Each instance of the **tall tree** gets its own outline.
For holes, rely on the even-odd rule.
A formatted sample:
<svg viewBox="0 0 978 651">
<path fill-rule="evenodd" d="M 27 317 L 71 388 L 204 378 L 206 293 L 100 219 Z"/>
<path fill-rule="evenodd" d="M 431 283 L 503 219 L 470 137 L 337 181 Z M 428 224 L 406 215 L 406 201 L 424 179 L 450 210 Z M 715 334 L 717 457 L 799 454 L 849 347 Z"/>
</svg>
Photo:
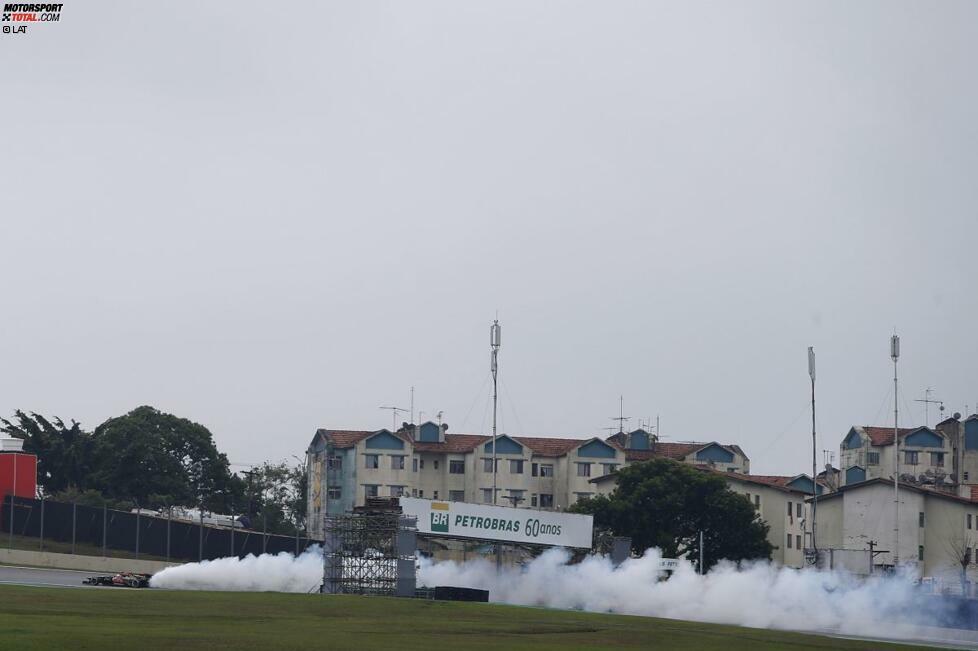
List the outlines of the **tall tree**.
<svg viewBox="0 0 978 651">
<path fill-rule="evenodd" d="M 13 421 L 0 418 L 0 432 L 24 440 L 24 451 L 38 456 L 37 481 L 44 492 L 50 494 L 71 488 L 83 490 L 88 488 L 93 446 L 93 439 L 91 434 L 83 430 L 77 421 L 72 420 L 69 427 L 60 418 L 48 419 L 36 413 L 29 414 L 17 409 Z"/>
<path fill-rule="evenodd" d="M 633 549 L 640 553 L 651 547 L 658 547 L 666 557 L 688 556 L 698 563 L 699 535 L 703 531 L 705 567 L 709 568 L 721 559 L 738 560 L 770 558 L 772 547 L 767 539 L 768 525 L 761 520 L 748 499 L 728 489 L 722 476 L 667 459 L 653 459 L 619 469 L 617 487 L 610 496 L 599 496 L 578 502 L 569 510 L 593 515 L 596 528 L 610 530 L 616 535 L 631 537 Z"/>
<path fill-rule="evenodd" d="M 97 427 L 94 433 L 94 470 L 92 480 L 93 486 L 110 498 L 131 500 L 142 505 L 155 506 L 154 501 L 172 504 L 197 505 L 201 500 L 206 508 L 226 510 L 235 493 L 240 491 L 240 482 L 233 482 L 227 457 L 218 451 L 210 431 L 202 425 L 158 410 L 149 406 L 142 406 L 123 416 L 109 419 Z"/>
<path fill-rule="evenodd" d="M 248 513 L 252 528 L 259 529 L 266 527 L 268 532 L 287 534 L 292 534 L 304 528 L 306 511 L 306 495 L 307 475 L 305 466 L 302 462 L 292 465 L 284 462 L 275 464 L 266 462 L 246 473 L 245 490 L 248 497 Z"/>
</svg>

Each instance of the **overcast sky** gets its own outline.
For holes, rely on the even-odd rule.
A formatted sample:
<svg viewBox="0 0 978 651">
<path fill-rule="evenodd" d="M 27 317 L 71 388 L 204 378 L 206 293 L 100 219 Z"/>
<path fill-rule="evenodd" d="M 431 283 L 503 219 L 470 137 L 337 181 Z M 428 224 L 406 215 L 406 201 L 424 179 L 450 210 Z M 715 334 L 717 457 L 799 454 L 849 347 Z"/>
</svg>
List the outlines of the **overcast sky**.
<svg viewBox="0 0 978 651">
<path fill-rule="evenodd" d="M 379 429 L 392 423 L 381 405 L 410 406 L 410 386 L 427 418 L 442 410 L 452 432 L 488 433 L 488 328 L 498 309 L 501 324 L 501 432 L 542 436 L 606 436 L 623 394 L 625 416 L 661 418 L 663 439 L 740 443 L 757 473 L 797 473 L 811 469 L 807 345 L 818 355 L 819 447 L 835 450 L 850 424 L 892 425 L 892 371 L 887 342 L 895 327 L 902 336 L 901 421 L 923 425 L 922 391 L 930 385 L 952 413 L 978 404 L 978 213 L 978 4 L 971 2 L 575 2 L 118 3 L 66 1 L 60 24 L 31 25 L 27 35 L 0 34 L 0 415 L 19 408 L 81 421 L 87 428 L 146 403 L 205 424 L 235 464 L 300 456 L 317 428 Z"/>
</svg>

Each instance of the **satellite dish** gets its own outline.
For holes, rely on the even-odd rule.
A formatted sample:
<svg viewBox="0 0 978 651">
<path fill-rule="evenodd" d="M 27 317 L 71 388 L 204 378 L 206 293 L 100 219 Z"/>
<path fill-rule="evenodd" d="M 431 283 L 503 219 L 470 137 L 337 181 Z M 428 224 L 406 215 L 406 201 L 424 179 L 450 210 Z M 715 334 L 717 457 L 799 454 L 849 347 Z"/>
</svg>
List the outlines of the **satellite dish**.
<svg viewBox="0 0 978 651">
<path fill-rule="evenodd" d="M 954 412 L 953 417 L 956 420 L 960 420 L 961 416 L 960 412 Z"/>
</svg>

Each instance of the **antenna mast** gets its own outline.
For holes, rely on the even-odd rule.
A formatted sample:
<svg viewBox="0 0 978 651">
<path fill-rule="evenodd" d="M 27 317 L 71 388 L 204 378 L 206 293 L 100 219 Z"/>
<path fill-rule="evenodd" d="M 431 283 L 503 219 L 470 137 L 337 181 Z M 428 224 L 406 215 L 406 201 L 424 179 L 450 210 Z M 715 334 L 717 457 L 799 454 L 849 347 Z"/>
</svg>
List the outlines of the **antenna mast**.
<svg viewBox="0 0 978 651">
<path fill-rule="evenodd" d="M 816 373 L 815 366 L 815 356 L 813 347 L 808 347 L 808 363 L 811 382 L 812 426 L 812 505 L 811 528 L 811 543 L 814 561 L 817 562 L 816 523 L 817 501 L 817 476 L 816 453 L 817 449 L 816 436 L 815 386 Z"/>
<path fill-rule="evenodd" d="M 631 417 L 623 417 L 623 394 L 619 399 L 620 404 L 619 417 L 612 417 L 611 420 L 618 421 L 619 425 L 618 426 L 619 432 L 624 433 L 624 422 L 630 420 Z"/>
<path fill-rule="evenodd" d="M 498 400 L 497 385 L 498 363 L 498 353 L 501 342 L 501 327 L 496 319 L 490 329 L 491 361 L 491 372 L 493 380 L 493 411 L 492 434 L 493 449 L 492 454 L 492 467 L 493 487 L 492 504 L 496 506 L 497 500 L 497 408 Z"/>
<path fill-rule="evenodd" d="M 397 431 L 396 421 L 397 422 L 398 413 L 406 413 L 409 411 L 406 409 L 393 406 L 382 406 L 378 408 L 392 411 L 392 433 Z"/>
<path fill-rule="evenodd" d="M 894 334 L 891 338 L 891 358 L 893 362 L 894 370 L 894 484 L 894 542 L 893 561 L 894 569 L 898 567 L 899 555 L 899 466 L 898 411 L 898 387 L 897 364 L 900 353 L 900 340 L 898 335 Z"/>
<path fill-rule="evenodd" d="M 914 400 L 917 402 L 921 402 L 925 404 L 925 426 L 929 427 L 929 404 L 935 404 L 939 405 L 939 416 L 942 417 L 945 408 L 943 401 L 936 399 L 931 399 L 930 397 L 933 392 L 933 388 L 929 387 L 925 389 L 925 398 Z"/>
</svg>

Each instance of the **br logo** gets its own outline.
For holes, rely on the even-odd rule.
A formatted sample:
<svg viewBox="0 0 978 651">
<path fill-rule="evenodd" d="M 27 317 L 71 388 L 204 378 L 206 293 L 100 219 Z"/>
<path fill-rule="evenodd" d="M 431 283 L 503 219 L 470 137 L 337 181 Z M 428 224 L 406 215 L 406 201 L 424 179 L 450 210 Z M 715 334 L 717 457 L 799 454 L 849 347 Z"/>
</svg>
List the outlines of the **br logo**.
<svg viewBox="0 0 978 651">
<path fill-rule="evenodd" d="M 431 511 L 431 530 L 434 532 L 440 532 L 447 533 L 449 525 L 449 513 L 446 511 Z"/>
</svg>

